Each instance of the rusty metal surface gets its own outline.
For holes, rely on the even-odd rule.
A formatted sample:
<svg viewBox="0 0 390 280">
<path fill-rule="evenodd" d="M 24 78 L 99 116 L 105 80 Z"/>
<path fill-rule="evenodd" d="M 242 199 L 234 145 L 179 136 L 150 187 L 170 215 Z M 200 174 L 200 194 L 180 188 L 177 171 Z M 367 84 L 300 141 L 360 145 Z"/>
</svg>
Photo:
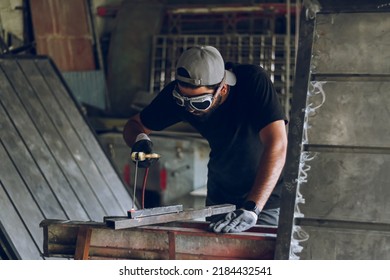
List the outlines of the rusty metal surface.
<svg viewBox="0 0 390 280">
<path fill-rule="evenodd" d="M 233 211 L 236 209 L 235 205 L 227 204 L 217 205 L 195 210 L 192 209 L 183 211 L 178 213 L 172 213 L 161 215 L 145 217 L 142 217 L 134 219 L 130 219 L 126 217 L 108 218 L 104 219 L 107 225 L 108 226 L 115 229 L 122 229 L 142 226 L 145 225 L 157 224 L 175 221 L 196 219 L 208 217 L 214 215 L 226 213 Z"/>
<path fill-rule="evenodd" d="M 82 0 L 70 0 L 66 1 L 56 0 L 35 0 L 30 2 L 32 20 L 37 50 L 38 54 L 50 55 L 61 71 L 79 71 L 96 70 L 93 52 L 93 40 L 89 24 L 86 1 Z"/>
<path fill-rule="evenodd" d="M 194 221 L 169 223 L 157 226 L 147 226 L 125 229 L 119 231 L 107 227 L 104 223 L 88 222 L 76 222 L 56 220 L 44 220 L 41 224 L 44 234 L 44 253 L 46 257 L 56 257 L 73 258 L 76 250 L 77 238 L 80 226 L 92 230 L 88 255 L 89 259 L 177 259 L 273 259 L 276 236 L 276 228 L 256 226 L 249 231 L 237 234 L 218 234 L 206 231 L 209 223 Z"/>
</svg>

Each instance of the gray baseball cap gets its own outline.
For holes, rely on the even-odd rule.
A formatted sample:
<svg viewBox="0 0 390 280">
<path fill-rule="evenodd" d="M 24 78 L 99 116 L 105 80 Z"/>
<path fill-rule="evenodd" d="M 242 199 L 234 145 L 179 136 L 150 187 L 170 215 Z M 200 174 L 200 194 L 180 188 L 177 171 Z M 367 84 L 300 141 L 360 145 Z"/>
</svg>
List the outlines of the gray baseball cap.
<svg viewBox="0 0 390 280">
<path fill-rule="evenodd" d="M 176 79 L 196 86 L 201 86 L 214 85 L 220 83 L 226 74 L 226 84 L 233 86 L 236 84 L 236 78 L 235 74 L 225 69 L 225 63 L 219 51 L 214 46 L 195 46 L 184 51 L 180 57 L 176 66 Z M 190 78 L 178 75 L 177 69 L 183 68 L 190 74 Z"/>
</svg>

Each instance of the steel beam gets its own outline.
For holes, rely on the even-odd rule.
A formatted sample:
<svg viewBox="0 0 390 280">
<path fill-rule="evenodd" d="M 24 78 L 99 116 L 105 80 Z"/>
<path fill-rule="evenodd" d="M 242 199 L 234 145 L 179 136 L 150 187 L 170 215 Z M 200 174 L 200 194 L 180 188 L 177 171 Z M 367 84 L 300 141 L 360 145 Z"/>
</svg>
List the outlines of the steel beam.
<svg viewBox="0 0 390 280">
<path fill-rule="evenodd" d="M 148 208 L 136 210 L 129 210 L 128 213 L 128 217 L 133 219 L 136 218 L 140 218 L 149 216 L 153 216 L 165 214 L 182 212 L 183 210 L 183 206 L 181 205 L 174 205 L 170 206 L 167 206 L 151 208 Z"/>
<path fill-rule="evenodd" d="M 235 205 L 229 204 L 223 204 L 221 205 L 217 205 L 211 206 L 201 209 L 194 210 L 194 209 L 187 210 L 177 213 L 171 213 L 153 216 L 149 216 L 130 219 L 127 217 L 105 217 L 104 221 L 105 221 L 107 226 L 114 229 L 122 229 L 148 225 L 164 223 L 176 221 L 197 219 L 202 218 L 208 217 L 214 215 L 226 213 L 233 211 L 236 209 Z"/>
</svg>

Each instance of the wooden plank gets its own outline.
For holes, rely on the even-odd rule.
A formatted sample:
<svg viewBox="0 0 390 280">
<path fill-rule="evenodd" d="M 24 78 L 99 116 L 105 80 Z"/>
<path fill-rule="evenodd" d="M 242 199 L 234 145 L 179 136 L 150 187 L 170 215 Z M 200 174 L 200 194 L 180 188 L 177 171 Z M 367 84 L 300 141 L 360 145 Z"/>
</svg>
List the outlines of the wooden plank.
<svg viewBox="0 0 390 280">
<path fill-rule="evenodd" d="M 91 43 L 90 39 L 84 38 L 69 38 L 51 37 L 47 38 L 40 38 L 36 40 L 37 44 L 37 49 L 39 54 L 46 54 L 53 58 L 58 66 L 62 71 L 91 71 L 96 69 L 93 53 L 91 51 Z M 77 55 L 81 59 L 75 59 L 75 52 Z"/>
<path fill-rule="evenodd" d="M 246 235 L 244 239 L 228 237 L 218 239 L 218 244 L 215 243 L 215 237 L 208 235 L 201 236 L 184 234 L 176 234 L 176 259 L 181 257 L 189 259 L 215 258 L 230 259 L 273 259 L 274 255 L 275 238 L 263 237 L 260 234 L 257 238 L 252 234 L 251 239 Z"/>
<path fill-rule="evenodd" d="M 175 221 L 187 220 L 203 218 L 211 216 L 230 212 L 236 209 L 235 205 L 226 204 L 222 205 L 209 206 L 203 209 L 199 209 L 195 210 L 191 209 L 176 213 L 171 213 L 154 216 L 150 216 L 133 219 L 130 219 L 126 217 L 112 218 L 105 219 L 107 225 L 112 228 L 117 229 L 122 229 L 147 225 L 165 223 Z"/>
<path fill-rule="evenodd" d="M 108 185 L 126 214 L 132 204 L 132 200 L 128 192 L 124 187 L 124 185 L 113 166 L 105 154 L 93 131 L 80 111 L 79 107 L 75 106 L 75 100 L 67 90 L 63 83 L 63 81 L 59 79 L 57 70 L 50 60 L 43 59 L 36 61 L 36 64 L 46 81 L 52 92 L 59 102 L 60 106 L 67 109 L 69 120 L 79 136 L 83 143 L 89 143 L 86 147 L 88 151 L 106 180 L 110 184 Z"/>
<path fill-rule="evenodd" d="M 1 84 L 6 86 L 6 90 L 1 91 L 1 101 L 8 112 L 12 117 L 14 123 L 18 130 L 22 135 L 23 139 L 31 137 L 24 130 L 33 128 L 38 129 L 45 143 L 45 148 L 48 148 L 54 156 L 61 167 L 81 203 L 87 211 L 90 218 L 96 220 L 101 220 L 106 213 L 102 207 L 100 202 L 96 199 L 96 194 L 88 187 L 88 183 L 78 165 L 72 157 L 69 149 L 52 123 L 48 120 L 47 116 L 41 113 L 42 108 L 39 100 L 35 99 L 31 88 L 26 78 L 20 75 L 15 61 L 11 60 L 0 60 L 0 67 L 4 70 L 4 75 L 0 75 Z M 22 95 L 25 100 L 23 100 L 24 106 L 16 96 Z M 6 76 L 12 81 L 12 87 L 7 83 Z M 24 108 L 29 111 L 28 113 L 19 109 Z M 34 140 L 30 140 L 32 145 L 35 145 Z M 14 86 L 16 91 L 12 90 Z M 36 108 L 41 108 L 41 110 L 37 110 Z"/>
<path fill-rule="evenodd" d="M 104 247 L 90 247 L 90 255 L 89 260 L 113 260 L 111 259 L 119 260 L 126 260 L 130 259 L 143 260 L 169 260 L 168 252 L 164 250 L 160 251 L 143 249 L 142 250 L 132 249 L 130 253 L 128 248 L 113 248 L 108 246 Z"/>
<path fill-rule="evenodd" d="M 90 242 L 91 240 L 92 229 L 86 226 L 80 226 L 79 229 L 77 236 L 77 241 L 76 246 L 74 259 L 77 260 L 87 260 L 89 255 Z"/>
<path fill-rule="evenodd" d="M 119 215 L 123 212 L 110 188 L 98 167 L 85 147 L 89 144 L 83 143 L 79 136 L 75 133 L 75 129 L 69 121 L 66 112 L 68 108 L 61 107 L 53 95 L 44 78 L 36 67 L 34 61 L 30 60 L 19 60 L 20 67 L 28 78 L 33 91 L 29 93 L 33 95 L 37 94 L 38 99 L 42 105 L 37 107 L 36 103 L 33 110 L 36 115 L 41 114 L 43 118 L 45 117 L 49 119 L 55 127 L 58 132 L 58 138 L 63 140 L 74 160 L 78 165 L 89 185 L 104 209 L 106 213 Z M 21 96 L 21 100 L 28 100 L 28 96 Z M 45 129 L 48 124 L 47 124 L 39 130 Z M 77 149 L 72 148 L 77 146 Z"/>
<path fill-rule="evenodd" d="M 172 231 L 168 232 L 169 251 L 169 259 L 172 260 L 176 259 L 176 236 L 175 232 L 170 232 Z"/>
</svg>

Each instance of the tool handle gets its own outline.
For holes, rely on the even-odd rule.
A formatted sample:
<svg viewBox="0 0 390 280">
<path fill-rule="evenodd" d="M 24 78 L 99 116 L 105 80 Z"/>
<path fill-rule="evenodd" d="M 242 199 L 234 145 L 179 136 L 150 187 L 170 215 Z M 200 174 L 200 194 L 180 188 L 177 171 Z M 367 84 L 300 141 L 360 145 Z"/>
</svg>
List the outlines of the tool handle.
<svg viewBox="0 0 390 280">
<path fill-rule="evenodd" d="M 134 161 L 144 161 L 148 159 L 157 159 L 161 157 L 159 154 L 155 153 L 148 154 L 141 152 L 133 152 L 131 155 L 131 159 Z"/>
</svg>

